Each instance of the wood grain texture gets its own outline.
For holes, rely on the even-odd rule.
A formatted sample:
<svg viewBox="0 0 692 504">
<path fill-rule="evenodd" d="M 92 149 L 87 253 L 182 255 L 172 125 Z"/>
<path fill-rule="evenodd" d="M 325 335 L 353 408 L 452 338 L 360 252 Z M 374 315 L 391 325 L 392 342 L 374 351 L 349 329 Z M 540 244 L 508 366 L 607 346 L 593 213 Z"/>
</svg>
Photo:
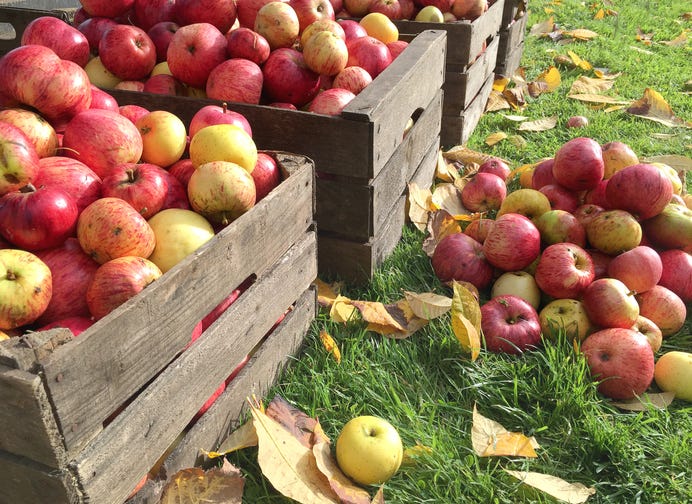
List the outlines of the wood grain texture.
<svg viewBox="0 0 692 504">
<path fill-rule="evenodd" d="M 442 125 L 441 142 L 444 147 L 449 148 L 458 145 L 462 145 L 466 143 L 477 125 L 485 109 L 486 104 L 491 91 L 494 79 L 494 74 L 489 76 L 480 91 L 465 110 L 458 116 L 451 116 L 443 115 L 442 120 Z"/>
<path fill-rule="evenodd" d="M 0 451 L 0 502 L 4 504 L 81 504 L 81 496 L 77 490 L 73 476 L 66 470 L 53 470 L 30 460 Z"/>
<path fill-rule="evenodd" d="M 526 27 L 528 16 L 524 15 L 513 23 L 509 28 L 501 31 L 499 37 L 500 44 L 498 50 L 497 63 L 495 71 L 498 75 L 511 76 L 519 66 L 522 54 Z"/>
</svg>

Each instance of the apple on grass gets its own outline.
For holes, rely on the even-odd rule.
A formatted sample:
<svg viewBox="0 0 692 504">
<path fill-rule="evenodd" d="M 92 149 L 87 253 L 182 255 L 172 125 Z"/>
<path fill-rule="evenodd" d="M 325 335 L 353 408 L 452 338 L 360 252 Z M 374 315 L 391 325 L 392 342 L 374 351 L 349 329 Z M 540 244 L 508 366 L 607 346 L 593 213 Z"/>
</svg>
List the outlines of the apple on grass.
<svg viewBox="0 0 692 504">
<path fill-rule="evenodd" d="M 464 233 L 454 233 L 444 237 L 436 246 L 431 259 L 433 270 L 440 281 L 447 282 L 452 280 L 469 282 L 479 289 L 485 289 L 493 279 L 493 268 L 486 259 L 483 253 L 483 245 Z"/>
<path fill-rule="evenodd" d="M 551 301 L 542 308 L 539 313 L 539 319 L 543 336 L 555 341 L 562 330 L 567 338 L 582 341 L 592 332 L 592 324 L 581 301 L 574 299 L 564 298 Z"/>
<path fill-rule="evenodd" d="M 604 163 L 604 179 L 608 179 L 616 172 L 625 167 L 640 163 L 638 157 L 628 144 L 617 141 L 613 141 L 602 145 L 602 155 Z"/>
<path fill-rule="evenodd" d="M 491 157 L 479 165 L 478 173 L 491 173 L 499 176 L 502 180 L 506 181 L 510 174 L 511 170 L 508 164 L 503 160 L 499 158 L 495 157 Z"/>
<path fill-rule="evenodd" d="M 659 357 L 654 366 L 654 379 L 658 387 L 665 392 L 673 392 L 676 399 L 692 402 L 692 353 L 681 351 L 668 351 Z"/>
<path fill-rule="evenodd" d="M 553 244 L 546 247 L 540 256 L 535 274 L 536 283 L 543 292 L 554 298 L 567 298 L 578 299 L 584 291 L 594 280 L 595 272 L 591 257 L 584 249 L 573 243 L 563 242 Z"/>
<path fill-rule="evenodd" d="M 547 185 L 558 185 L 552 171 L 554 164 L 554 158 L 548 158 L 537 163 L 533 171 L 531 181 L 531 188 L 538 190 Z"/>
<path fill-rule="evenodd" d="M 692 252 L 692 210 L 681 205 L 669 203 L 659 214 L 642 222 L 642 228 L 647 238 L 656 246 L 667 249 L 682 249 L 688 252 Z"/>
<path fill-rule="evenodd" d="M 649 342 L 654 353 L 658 352 L 662 344 L 663 336 L 661 330 L 654 322 L 644 316 L 640 315 L 635 322 L 631 329 L 644 335 Z"/>
<path fill-rule="evenodd" d="M 579 191 L 594 188 L 604 177 L 604 164 L 601 146 L 595 140 L 585 137 L 579 137 L 570 140 L 562 145 L 555 154 L 552 173 L 556 181 L 561 185 L 569 189 Z"/>
<path fill-rule="evenodd" d="M 566 211 L 573 214 L 580 204 L 579 196 L 576 193 L 557 184 L 546 184 L 539 189 L 537 189 L 547 197 L 553 210 L 557 209 Z"/>
<path fill-rule="evenodd" d="M 498 211 L 497 216 L 499 217 L 507 213 L 520 214 L 525 216 L 530 219 L 534 219 L 551 209 L 551 205 L 547 196 L 535 189 L 525 188 L 521 188 L 507 194 L 502 203 Z"/>
<path fill-rule="evenodd" d="M 582 301 L 590 319 L 594 324 L 603 328 L 632 328 L 640 314 L 640 308 L 633 292 L 629 290 L 625 284 L 619 280 L 611 278 L 601 278 L 590 283 L 583 292 Z"/>
<path fill-rule="evenodd" d="M 512 272 L 506 272 L 502 274 L 493 282 L 490 294 L 491 298 L 509 294 L 519 297 L 523 299 L 537 310 L 541 301 L 541 292 L 535 280 L 533 275 L 525 271 L 514 271 Z"/>
<path fill-rule="evenodd" d="M 643 394 L 650 386 L 654 377 L 654 354 L 647 338 L 643 335 L 629 328 L 608 328 L 593 333 L 586 338 L 581 346 L 581 351 L 584 355 L 592 377 L 598 381 L 598 391 L 603 395 L 610 398 L 620 400 L 632 399 Z"/>
<path fill-rule="evenodd" d="M 616 172 L 608 181 L 606 188 L 606 197 L 610 207 L 625 210 L 642 220 L 653 217 L 661 212 L 670 201 L 673 194 L 673 187 L 670 178 L 654 165 L 642 163 L 626 167 Z"/>
<path fill-rule="evenodd" d="M 692 301 L 692 254 L 679 249 L 670 249 L 658 253 L 662 263 L 662 273 L 659 284 L 667 288 L 676 294 L 686 303 Z"/>
<path fill-rule="evenodd" d="M 672 335 L 679 331 L 685 324 L 687 316 L 687 309 L 685 304 L 679 296 L 669 289 L 660 285 L 657 285 L 652 288 L 635 296 L 639 309 L 640 314 L 649 319 L 659 327 L 664 338 Z"/>
<path fill-rule="evenodd" d="M 494 224 L 496 220 L 484 217 L 479 217 L 481 218 L 474 219 L 464 228 L 463 232 L 473 238 L 480 243 L 483 244 Z"/>
<path fill-rule="evenodd" d="M 363 415 L 351 419 L 343 427 L 336 441 L 335 452 L 338 465 L 343 473 L 357 483 L 363 485 L 379 485 L 387 481 L 397 473 L 403 458 L 403 445 L 397 430 L 391 423 L 380 417 L 368 415 Z"/>
<path fill-rule="evenodd" d="M 463 187 L 460 194 L 461 202 L 466 209 L 472 212 L 485 212 L 499 209 L 507 194 L 507 189 L 504 179 L 497 175 L 492 173 L 479 173 L 474 175 Z"/>
<path fill-rule="evenodd" d="M 640 244 L 642 237 L 642 227 L 635 217 L 627 211 L 615 209 L 613 210 L 606 210 L 599 212 L 591 219 L 585 225 L 587 239 L 591 246 L 609 255 L 616 255 L 634 248 Z"/>
<path fill-rule="evenodd" d="M 540 232 L 542 244 L 546 246 L 559 243 L 566 242 L 572 243 L 581 247 L 586 247 L 586 232 L 584 227 L 574 215 L 565 210 L 555 209 L 547 211 L 534 220 L 536 226 Z"/>
<path fill-rule="evenodd" d="M 33 253 L 18 249 L 0 249 L 0 330 L 7 331 L 33 322 L 38 319 L 48 307 L 52 296 L 52 276 L 50 268 Z"/>
<path fill-rule="evenodd" d="M 486 347 L 489 351 L 499 353 L 520 354 L 528 350 L 534 349 L 540 345 L 541 329 L 538 313 L 528 302 L 518 296 L 510 295 L 503 295 L 491 299 L 481 306 L 481 327 Z"/>
</svg>

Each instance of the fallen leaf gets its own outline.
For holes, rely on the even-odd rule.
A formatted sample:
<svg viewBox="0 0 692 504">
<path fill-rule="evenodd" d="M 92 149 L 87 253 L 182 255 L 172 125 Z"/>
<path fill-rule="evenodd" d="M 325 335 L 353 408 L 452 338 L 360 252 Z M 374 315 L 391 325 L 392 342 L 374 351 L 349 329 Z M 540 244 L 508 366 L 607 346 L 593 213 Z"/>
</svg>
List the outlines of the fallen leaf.
<svg viewBox="0 0 692 504">
<path fill-rule="evenodd" d="M 253 423 L 249 421 L 244 423 L 232 432 L 220 445 L 217 451 L 203 452 L 210 459 L 222 457 L 238 450 L 254 446 L 256 446 L 258 441 L 256 432 Z"/>
<path fill-rule="evenodd" d="M 430 213 L 428 223 L 426 227 L 427 235 L 422 244 L 423 251 L 431 258 L 438 243 L 447 235 L 461 232 L 461 227 L 457 220 L 448 212 L 444 210 L 438 210 Z"/>
<path fill-rule="evenodd" d="M 653 43 L 652 42 L 653 33 L 645 33 L 640 29 L 642 28 L 637 28 L 637 33 L 635 37 L 636 40 L 641 42 L 645 45 L 649 46 Z"/>
<path fill-rule="evenodd" d="M 464 146 L 455 146 L 444 152 L 443 154 L 446 159 L 453 161 L 457 161 L 466 164 L 475 164 L 480 165 L 489 159 L 495 157 L 488 154 L 470 149 Z"/>
<path fill-rule="evenodd" d="M 507 431 L 501 424 L 478 413 L 476 405 L 474 403 L 473 416 L 473 422 L 471 432 L 471 440 L 474 451 L 479 457 L 498 456 L 519 456 L 531 458 L 537 458 L 535 450 L 540 447 L 534 437 L 528 437 L 521 433 L 511 432 Z"/>
<path fill-rule="evenodd" d="M 199 468 L 186 468 L 175 473 L 163 489 L 160 504 L 241 504 L 244 485 L 244 479 L 239 470 L 226 460 L 224 460 L 223 467 L 206 470 Z"/>
<path fill-rule="evenodd" d="M 318 469 L 327 479 L 331 488 L 338 497 L 341 504 L 368 504 L 371 502 L 369 494 L 363 489 L 353 484 L 349 478 L 341 471 L 333 457 L 331 451 L 331 444 L 328 440 L 324 440 L 315 444 L 313 448 L 313 454 L 315 458 Z"/>
<path fill-rule="evenodd" d="M 309 449 L 313 446 L 313 433 L 319 424 L 317 420 L 311 417 L 287 401 L 281 395 L 276 395 L 269 404 L 266 409 L 266 415 L 283 427 L 287 432 L 291 434 L 302 444 Z"/>
<path fill-rule="evenodd" d="M 500 92 L 504 90 L 511 81 L 512 80 L 508 77 L 499 77 L 501 78 L 496 78 L 493 83 L 493 90 L 498 91 Z"/>
<path fill-rule="evenodd" d="M 614 84 L 613 80 L 595 78 L 591 78 L 586 76 L 580 76 L 573 82 L 568 94 L 568 96 L 576 94 L 599 94 L 612 88 Z"/>
<path fill-rule="evenodd" d="M 574 65 L 586 71 L 592 70 L 592 64 L 587 61 L 583 59 L 574 52 L 570 50 L 568 54 Z"/>
<path fill-rule="evenodd" d="M 385 504 L 384 495 L 384 486 L 380 486 L 376 494 L 373 498 L 371 502 L 371 504 Z"/>
<path fill-rule="evenodd" d="M 432 453 L 432 449 L 417 442 L 415 446 L 411 447 L 405 447 L 402 460 L 402 466 L 412 466 L 416 464 L 417 460 L 420 456 L 430 454 Z"/>
<path fill-rule="evenodd" d="M 304 504 L 310 504 L 339 503 L 338 497 L 331 488 L 328 480 L 319 470 L 312 449 L 305 446 L 281 425 L 261 411 L 254 404 L 250 404 L 252 418 L 258 437 L 258 462 L 263 474 L 269 481 L 275 489 L 285 496 Z"/>
<path fill-rule="evenodd" d="M 562 501 L 572 504 L 580 504 L 586 502 L 590 496 L 595 494 L 596 490 L 592 487 L 587 487 L 580 483 L 570 483 L 560 478 L 553 476 L 534 472 L 503 470 L 528 485 L 538 489 Z"/>
<path fill-rule="evenodd" d="M 515 109 L 519 109 L 523 108 L 526 104 L 526 100 L 524 95 L 524 91 L 525 87 L 514 87 L 516 88 L 505 89 L 502 94 L 511 108 Z M 547 86 L 547 84 L 541 83 L 534 83 L 534 86 Z"/>
<path fill-rule="evenodd" d="M 555 66 L 551 66 L 537 77 L 536 81 L 544 82 L 547 86 L 546 91 L 551 92 L 558 88 L 561 82 L 561 76 L 559 71 Z"/>
<path fill-rule="evenodd" d="M 485 142 L 488 146 L 492 146 L 507 138 L 507 134 L 503 132 L 498 132 L 490 134 L 486 137 Z"/>
<path fill-rule="evenodd" d="M 423 293 L 416 293 L 405 290 L 404 294 L 409 306 L 415 315 L 422 319 L 431 320 L 441 316 L 450 311 L 451 307 L 452 299 L 448 297 L 429 292 Z"/>
<path fill-rule="evenodd" d="M 590 30 L 581 28 L 582 29 L 577 29 L 563 32 L 563 35 L 573 38 L 578 40 L 585 41 L 591 40 L 598 37 L 598 33 Z"/>
<path fill-rule="evenodd" d="M 438 185 L 434 188 L 432 196 L 433 209 L 438 210 L 444 210 L 455 217 L 458 215 L 470 214 L 471 212 L 464 208 L 461 202 L 460 193 L 455 184 L 447 183 L 443 183 Z"/>
<path fill-rule="evenodd" d="M 550 16 L 549 18 L 541 22 L 535 24 L 530 28 L 529 35 L 540 36 L 553 32 L 555 28 L 554 17 Z"/>
<path fill-rule="evenodd" d="M 675 396 L 673 392 L 664 392 L 662 393 L 645 393 L 641 398 L 634 398 L 628 401 L 613 402 L 612 404 L 618 408 L 623 410 L 634 411 L 647 411 L 652 406 L 660 409 L 664 409 L 671 404 Z"/>
<path fill-rule="evenodd" d="M 518 149 L 522 149 L 526 147 L 527 142 L 526 141 L 522 136 L 518 135 L 513 135 L 508 138 L 508 140 L 512 145 Z"/>
<path fill-rule="evenodd" d="M 524 116 L 516 115 L 502 114 L 502 118 L 503 117 L 508 120 L 514 122 L 522 122 L 528 120 L 528 118 Z"/>
<path fill-rule="evenodd" d="M 481 328 L 480 324 L 481 318 L 479 302 L 472 292 L 459 282 L 452 282 L 453 294 L 451 312 L 451 322 L 453 332 L 463 349 L 471 355 L 471 360 L 475 361 L 480 354 L 481 344 L 480 336 Z"/>
<path fill-rule="evenodd" d="M 658 122 L 667 126 L 692 128 L 692 122 L 686 122 L 675 116 L 670 106 L 661 94 L 650 88 L 646 88 L 643 97 L 633 102 L 626 110 L 630 114 Z"/>
<path fill-rule="evenodd" d="M 581 93 L 579 94 L 572 94 L 568 95 L 568 98 L 586 102 L 595 103 L 615 104 L 626 105 L 631 102 L 624 101 L 617 98 L 605 95 L 586 93 L 588 94 Z"/>
<path fill-rule="evenodd" d="M 525 131 L 540 132 L 552 129 L 556 126 L 558 118 L 557 116 L 553 116 L 533 121 L 528 121 L 522 122 L 518 128 L 519 131 Z"/>
<path fill-rule="evenodd" d="M 335 282 L 330 285 L 318 278 L 314 282 L 317 287 L 317 297 L 319 305 L 326 307 L 331 307 L 339 292 L 343 284 L 342 282 Z"/>
<path fill-rule="evenodd" d="M 432 195 L 430 190 L 420 188 L 414 181 L 408 184 L 408 193 L 409 211 L 408 216 L 410 220 L 420 231 L 424 231 L 427 224 L 429 213 L 431 209 L 432 199 Z"/>
<path fill-rule="evenodd" d="M 341 361 L 341 354 L 339 349 L 336 343 L 330 334 L 325 331 L 326 330 L 321 330 L 319 334 L 320 339 L 326 351 L 334 357 L 339 365 Z"/>
<path fill-rule="evenodd" d="M 688 37 L 687 34 L 689 30 L 683 30 L 677 37 L 670 41 L 662 41 L 661 43 L 668 46 L 675 47 L 681 47 L 686 45 L 688 41 Z"/>
<path fill-rule="evenodd" d="M 643 162 L 650 163 L 656 162 L 666 164 L 672 167 L 679 172 L 683 172 L 692 171 L 692 158 L 679 155 L 659 155 L 657 156 L 652 156 L 642 159 Z"/>
<path fill-rule="evenodd" d="M 339 294 L 335 299 L 330 310 L 330 316 L 332 321 L 340 323 L 348 323 L 351 319 L 356 309 L 351 303 L 350 299 Z"/>
<path fill-rule="evenodd" d="M 510 109 L 512 108 L 507 99 L 501 91 L 491 90 L 484 112 L 492 112 L 502 110 Z"/>
<path fill-rule="evenodd" d="M 393 304 L 384 304 L 379 302 L 363 301 L 353 301 L 353 305 L 357 307 L 361 313 L 362 318 L 368 323 L 367 330 L 372 331 L 387 337 L 398 339 L 404 339 L 409 337 L 418 330 L 427 325 L 428 321 L 416 316 L 405 299 Z"/>
<path fill-rule="evenodd" d="M 459 173 L 452 163 L 448 163 L 444 157 L 441 150 L 438 153 L 438 161 L 437 159 L 435 178 L 442 181 L 447 182 L 453 182 L 459 177 Z"/>
</svg>

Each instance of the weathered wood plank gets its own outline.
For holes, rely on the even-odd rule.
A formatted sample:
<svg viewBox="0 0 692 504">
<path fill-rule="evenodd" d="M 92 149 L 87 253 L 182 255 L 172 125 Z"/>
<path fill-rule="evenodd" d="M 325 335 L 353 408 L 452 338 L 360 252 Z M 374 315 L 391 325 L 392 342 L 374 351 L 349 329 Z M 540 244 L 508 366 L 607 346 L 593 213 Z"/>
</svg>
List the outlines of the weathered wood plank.
<svg viewBox="0 0 692 504">
<path fill-rule="evenodd" d="M 494 79 L 494 75 L 490 75 L 487 79 L 481 90 L 468 107 L 464 110 L 460 116 L 442 116 L 442 125 L 441 142 L 443 146 L 448 148 L 453 146 L 465 144 L 477 125 L 485 109 L 486 104 L 491 91 Z"/>
<path fill-rule="evenodd" d="M 505 0 L 505 4 L 503 14 L 501 28 L 503 29 L 508 27 L 513 21 L 526 14 L 527 8 L 528 0 Z"/>
<path fill-rule="evenodd" d="M 73 477 L 66 469 L 62 470 L 52 469 L 25 458 L 17 456 L 0 451 L 0 501 L 4 504 L 39 504 L 47 503 L 76 504 L 81 503 L 79 494 Z"/>
<path fill-rule="evenodd" d="M 500 44 L 498 50 L 497 61 L 498 63 L 503 62 L 508 55 L 516 48 L 520 46 L 524 40 L 525 32 L 528 16 L 525 15 L 514 22 L 508 28 L 501 31 L 499 35 Z"/>
</svg>

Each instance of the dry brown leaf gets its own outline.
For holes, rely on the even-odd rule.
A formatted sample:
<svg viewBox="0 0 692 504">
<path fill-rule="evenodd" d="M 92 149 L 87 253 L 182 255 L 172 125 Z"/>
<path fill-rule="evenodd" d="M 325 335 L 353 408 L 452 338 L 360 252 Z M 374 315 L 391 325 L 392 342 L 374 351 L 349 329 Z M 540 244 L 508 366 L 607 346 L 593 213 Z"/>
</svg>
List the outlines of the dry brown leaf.
<svg viewBox="0 0 692 504">
<path fill-rule="evenodd" d="M 464 208 L 461 202 L 460 193 L 455 184 L 449 183 L 438 184 L 434 189 L 432 195 L 433 209 L 436 210 L 444 210 L 456 218 L 457 215 L 467 215 L 471 213 L 468 210 Z"/>
<path fill-rule="evenodd" d="M 519 131 L 524 131 L 539 132 L 549 130 L 555 128 L 558 118 L 557 116 L 553 116 L 533 121 L 528 121 L 522 122 L 518 128 Z"/>
<path fill-rule="evenodd" d="M 331 307 L 334 301 L 338 295 L 343 284 L 342 282 L 335 282 L 330 285 L 318 278 L 314 282 L 317 287 L 317 297 L 319 305 L 325 307 Z"/>
<path fill-rule="evenodd" d="M 555 66 L 551 66 L 537 77 L 535 81 L 544 82 L 546 85 L 546 91 L 551 92 L 558 88 L 561 82 L 561 75 L 559 71 Z"/>
<path fill-rule="evenodd" d="M 378 490 L 373 498 L 371 502 L 371 504 L 385 504 L 384 493 L 384 486 L 380 486 Z"/>
<path fill-rule="evenodd" d="M 579 76 L 573 83 L 568 93 L 568 96 L 576 94 L 599 94 L 612 88 L 614 84 L 613 80 L 595 78 L 591 78 L 586 76 Z"/>
<path fill-rule="evenodd" d="M 261 411 L 255 404 L 250 405 L 253 422 L 258 436 L 258 462 L 263 474 L 269 481 L 275 489 L 285 496 L 304 504 L 312 504 L 339 503 L 338 497 L 331 488 L 328 480 L 318 469 L 316 460 L 311 448 L 305 446 L 281 425 Z"/>
<path fill-rule="evenodd" d="M 662 393 L 645 393 L 641 398 L 634 398 L 628 401 L 612 402 L 613 405 L 620 409 L 630 411 L 646 411 L 652 406 L 660 409 L 664 409 L 671 404 L 674 399 L 675 395 L 673 392 L 664 392 Z"/>
<path fill-rule="evenodd" d="M 331 451 L 331 443 L 326 439 L 315 444 L 313 448 L 313 454 L 315 458 L 318 469 L 327 479 L 331 488 L 338 497 L 341 504 L 368 504 L 371 502 L 369 494 L 363 489 L 357 486 L 341 471 L 333 457 Z"/>
<path fill-rule="evenodd" d="M 350 299 L 346 297 L 338 295 L 332 304 L 330 311 L 330 316 L 332 321 L 340 323 L 347 323 L 351 320 L 356 309 L 351 303 Z"/>
<path fill-rule="evenodd" d="M 540 447 L 534 437 L 528 437 L 521 433 L 511 432 L 507 431 L 501 424 L 478 413 L 476 405 L 474 403 L 473 416 L 473 421 L 471 433 L 471 440 L 474 451 L 479 457 L 498 456 L 519 456 L 531 458 L 537 458 L 535 450 Z"/>
<path fill-rule="evenodd" d="M 662 44 L 674 47 L 681 47 L 686 45 L 688 41 L 688 35 L 689 30 L 683 30 L 677 37 L 670 41 L 661 41 Z"/>
<path fill-rule="evenodd" d="M 244 485 L 244 479 L 239 470 L 226 460 L 224 460 L 223 467 L 206 470 L 199 468 L 189 468 L 181 470 L 174 474 L 164 488 L 159 504 L 241 504 Z"/>
<path fill-rule="evenodd" d="M 331 335 L 325 330 L 321 330 L 319 334 L 320 339 L 326 351 L 334 357 L 339 365 L 341 361 L 341 354 L 338 346 Z"/>
<path fill-rule="evenodd" d="M 492 146 L 495 145 L 503 140 L 507 138 L 507 134 L 503 132 L 498 132 L 490 134 L 486 137 L 485 142 L 488 146 Z"/>
<path fill-rule="evenodd" d="M 424 231 L 427 224 L 429 213 L 431 209 L 432 197 L 431 190 L 420 188 L 414 181 L 408 184 L 408 195 L 409 209 L 408 216 L 410 220 L 420 231 Z"/>
<path fill-rule="evenodd" d="M 394 314 L 389 311 L 393 305 L 385 306 L 383 303 L 374 301 L 352 301 L 353 305 L 359 310 L 364 321 L 379 326 L 389 327 L 396 331 L 405 331 L 404 321 L 400 321 L 401 313 Z"/>
<path fill-rule="evenodd" d="M 238 450 L 254 446 L 256 446 L 258 441 L 256 432 L 253 423 L 249 421 L 243 424 L 233 431 L 231 433 L 220 445 L 217 451 L 203 452 L 210 459 L 222 457 L 228 454 Z"/>
<path fill-rule="evenodd" d="M 313 446 L 313 433 L 319 424 L 317 420 L 309 416 L 299 409 L 287 401 L 281 395 L 276 395 L 269 404 L 266 409 L 266 415 L 275 421 L 291 434 L 302 444 L 309 449 Z"/>
<path fill-rule="evenodd" d="M 533 25 L 530 29 L 529 34 L 536 36 L 540 36 L 548 34 L 555 30 L 554 16 L 550 16 L 549 18 L 543 21 Z"/>
<path fill-rule="evenodd" d="M 354 306 L 358 308 L 361 313 L 362 318 L 368 323 L 367 330 L 375 332 L 384 336 L 396 339 L 404 339 L 409 337 L 418 330 L 427 325 L 428 321 L 416 316 L 406 300 L 404 299 L 392 304 L 385 305 L 379 302 L 361 301 L 353 301 Z"/>
<path fill-rule="evenodd" d="M 447 235 L 461 232 L 461 227 L 457 220 L 448 212 L 444 210 L 438 210 L 430 213 L 428 223 L 426 227 L 427 235 L 422 244 L 423 251 L 431 258 L 438 243 Z"/>
<path fill-rule="evenodd" d="M 405 290 L 404 295 L 413 313 L 419 318 L 429 320 L 439 317 L 450 311 L 451 307 L 452 299 L 448 297 L 429 292 L 423 293 L 416 293 Z"/>
<path fill-rule="evenodd" d="M 681 119 L 676 117 L 670 106 L 661 94 L 650 88 L 646 88 L 643 97 L 635 101 L 626 109 L 628 113 L 657 122 L 672 127 L 681 127 L 692 128 L 692 122 L 686 122 Z"/>
<path fill-rule="evenodd" d="M 534 472 L 518 471 L 514 471 L 503 469 L 510 475 L 520 480 L 524 483 L 540 490 L 562 501 L 572 504 L 580 504 L 586 502 L 590 496 L 595 494 L 596 490 L 592 487 L 587 487 L 580 483 L 570 483 L 560 478 L 553 476 Z"/>
<path fill-rule="evenodd" d="M 511 109 L 511 105 L 507 99 L 501 91 L 491 90 L 487 103 L 486 102 L 485 112 L 492 112 L 496 111 L 501 110 Z"/>
<path fill-rule="evenodd" d="M 524 87 L 517 87 L 503 90 L 503 95 L 510 107 L 514 109 L 520 109 L 526 106 L 526 100 L 524 95 L 524 91 L 528 86 Z M 534 86 L 547 86 L 547 84 L 538 83 L 534 83 Z"/>
<path fill-rule="evenodd" d="M 452 163 L 448 163 L 444 157 L 441 149 L 438 153 L 438 157 L 436 165 L 436 169 L 435 178 L 442 181 L 447 182 L 454 182 L 459 176 L 458 171 Z"/>
<path fill-rule="evenodd" d="M 528 118 L 524 116 L 516 115 L 502 114 L 502 117 L 510 121 L 515 122 L 522 122 L 528 120 Z"/>
<path fill-rule="evenodd" d="M 467 165 L 474 164 L 480 165 L 492 157 L 491 155 L 468 148 L 464 146 L 455 146 L 444 152 L 443 154 L 445 158 L 451 161 L 457 161 Z"/>
<path fill-rule="evenodd" d="M 625 105 L 629 103 L 629 102 L 618 99 L 618 98 L 605 95 L 597 94 L 586 94 L 582 93 L 580 94 L 572 94 L 568 95 L 568 99 L 569 98 L 581 101 L 593 103 L 610 104 L 614 104 Z"/>
<path fill-rule="evenodd" d="M 637 28 L 637 33 L 635 37 L 636 40 L 641 42 L 645 45 L 650 46 L 652 43 L 653 33 L 646 33 L 641 30 L 641 28 Z"/>
<path fill-rule="evenodd" d="M 480 306 L 478 300 L 471 291 L 459 282 L 452 282 L 453 294 L 451 312 L 451 320 L 453 333 L 465 351 L 471 354 L 471 360 L 475 361 L 480 354 L 481 344 L 480 336 L 481 330 L 481 317 Z"/>
<path fill-rule="evenodd" d="M 657 156 L 652 156 L 642 159 L 642 162 L 651 163 L 656 162 L 666 164 L 672 167 L 680 173 L 690 171 L 692 171 L 692 158 L 679 155 L 659 155 Z"/>
<path fill-rule="evenodd" d="M 563 35 L 573 38 L 577 40 L 587 41 L 598 37 L 598 33 L 587 29 L 579 28 L 581 29 L 577 29 L 563 32 Z"/>
</svg>

